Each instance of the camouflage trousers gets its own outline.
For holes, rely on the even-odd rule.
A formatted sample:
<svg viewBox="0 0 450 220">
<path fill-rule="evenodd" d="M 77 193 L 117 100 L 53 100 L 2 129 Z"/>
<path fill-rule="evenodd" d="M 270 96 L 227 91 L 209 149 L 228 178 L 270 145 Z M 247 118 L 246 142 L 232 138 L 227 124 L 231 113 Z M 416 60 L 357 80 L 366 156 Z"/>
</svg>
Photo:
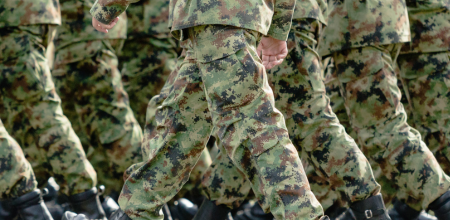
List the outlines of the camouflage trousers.
<svg viewBox="0 0 450 220">
<path fill-rule="evenodd" d="M 64 101 L 62 105 L 64 112 L 73 124 L 79 137 L 85 137 L 86 144 L 91 146 L 88 151 L 88 158 L 97 172 L 99 184 L 105 185 L 107 195 L 111 192 L 120 192 L 123 184 L 123 173 L 131 165 L 142 161 L 141 143 L 142 139 L 142 131 L 134 116 L 129 104 L 127 92 L 123 88 L 122 80 L 115 51 L 109 40 L 92 40 L 73 43 L 57 50 L 55 56 L 55 65 L 52 73 L 58 93 Z"/>
<path fill-rule="evenodd" d="M 289 50 L 288 55 L 283 63 L 267 72 L 270 85 L 274 92 L 276 106 L 284 115 L 291 140 L 304 159 L 308 161 L 310 166 L 314 168 L 315 172 L 309 172 L 308 179 L 313 180 L 318 178 L 327 180 L 324 187 L 341 193 L 348 201 L 353 202 L 365 199 L 380 192 L 380 186 L 375 180 L 369 163 L 352 138 L 346 134 L 345 130 L 331 109 L 323 81 L 322 76 L 319 56 L 316 51 L 317 41 L 321 27 L 321 23 L 313 19 L 293 20 L 291 31 L 287 42 Z M 227 156 L 219 155 L 214 161 L 204 178 L 203 184 L 211 198 L 221 204 L 225 204 L 231 207 L 237 207 L 245 198 L 250 188 L 243 175 L 232 164 Z M 319 201 L 328 198 L 328 195 L 317 194 L 312 187 L 314 193 L 324 198 L 318 197 Z"/>
<path fill-rule="evenodd" d="M 397 198 L 405 202 L 412 207 L 418 210 L 426 209 L 429 204 L 449 189 L 450 183 L 449 178 L 440 167 L 436 159 L 421 138 L 419 132 L 407 124 L 407 118 L 405 110 L 401 102 L 401 93 L 398 87 L 394 62 L 399 45 L 365 47 L 338 52 L 333 55 L 336 70 L 332 76 L 327 76 L 327 90 L 330 94 L 333 109 L 341 113 L 340 122 L 352 127 L 347 132 L 356 134 L 362 150 L 369 159 L 374 167 L 379 166 L 379 170 L 374 168 L 377 180 L 390 195 L 396 192 Z M 343 113 L 342 103 L 345 107 L 347 118 Z M 339 96 L 336 90 L 339 86 Z"/>
<path fill-rule="evenodd" d="M 37 182 L 35 178 L 34 173 L 31 166 L 27 160 L 26 160 L 22 150 L 16 141 L 9 135 L 0 119 L 0 159 L 1 163 L 0 168 L 0 200 L 9 199 L 13 199 L 19 197 L 36 189 L 37 187 Z"/>
<path fill-rule="evenodd" d="M 165 82 L 170 84 L 174 80 L 167 80 L 169 76 L 176 66 L 178 45 L 172 37 L 168 36 L 166 39 L 162 38 L 147 37 L 127 39 L 119 54 L 119 67 L 121 70 L 124 87 L 129 94 L 130 104 L 135 116 L 142 127 L 148 124 L 154 124 L 156 109 L 167 98 L 168 92 L 160 92 Z M 211 158 L 207 149 L 205 149 L 199 159 L 192 171 L 188 181 L 178 193 L 175 198 L 187 196 L 196 196 L 200 195 L 202 190 L 200 186 L 202 176 L 211 163 Z"/>
<path fill-rule="evenodd" d="M 404 93 L 409 105 L 407 109 L 408 116 L 412 116 L 411 118 L 416 128 L 422 136 L 423 141 L 427 144 L 446 173 L 450 175 L 450 89 L 450 52 L 446 51 L 445 52 L 414 54 L 403 54 L 398 57 L 397 61 L 400 71 L 400 78 L 402 82 Z"/>
<path fill-rule="evenodd" d="M 125 182 L 119 201 L 121 207 L 132 219 L 162 219 L 161 206 L 173 197 L 188 179 L 191 171 L 204 149 L 214 124 L 217 128 L 217 135 L 223 143 L 223 147 L 235 166 L 244 173 L 265 210 L 269 209 L 277 219 L 314 219 L 322 215 L 322 208 L 310 190 L 297 152 L 289 139 L 282 114 L 275 108 L 274 101 L 264 68 L 256 53 L 256 42 L 259 35 L 255 32 L 228 26 L 209 25 L 190 28 L 183 31 L 188 37 L 186 44 L 186 58 L 177 62 L 177 73 L 168 96 L 155 113 L 156 126 L 145 128 L 143 149 L 148 161 L 134 165 L 134 171 Z"/>
<path fill-rule="evenodd" d="M 177 194 L 174 198 L 175 199 L 186 197 L 192 199 L 201 196 L 203 192 L 201 185 L 201 180 L 204 174 L 208 168 L 212 163 L 211 157 L 209 152 L 207 148 L 205 148 L 202 153 L 196 164 L 190 173 L 189 180 L 184 184 L 182 188 Z M 168 96 L 173 85 L 175 78 L 178 74 L 178 70 L 171 72 L 167 79 L 163 88 L 158 95 L 153 96 L 149 102 L 147 108 L 145 128 L 149 134 L 152 128 L 157 127 L 157 122 L 155 116 L 158 106 L 162 105 L 164 101 Z M 180 64 L 185 58 L 185 50 L 183 50 L 182 54 L 179 56 L 178 61 Z M 128 168 L 128 173 L 130 173 L 134 170 Z"/>
<path fill-rule="evenodd" d="M 5 125 L 11 135 L 22 147 L 27 159 L 32 166 L 36 176 L 46 181 L 49 176 L 53 176 L 61 187 L 62 192 L 68 195 L 80 193 L 92 188 L 96 185 L 96 173 L 86 157 L 79 139 L 73 130 L 69 121 L 63 113 L 61 106 L 61 100 L 55 90 L 47 60 L 45 56 L 46 49 L 53 36 L 53 26 L 47 25 L 32 25 L 26 26 L 4 28 L 0 30 L 2 34 L 0 38 L 0 81 L 1 95 L 6 112 Z"/>
<path fill-rule="evenodd" d="M 177 45 L 174 39 L 169 36 L 165 39 L 160 39 L 151 37 L 134 39 L 127 39 L 124 44 L 119 56 L 120 66 L 124 87 L 129 95 L 130 105 L 141 127 L 145 127 L 147 105 L 152 97 L 158 94 L 166 81 L 168 76 L 176 66 L 177 54 Z"/>
</svg>

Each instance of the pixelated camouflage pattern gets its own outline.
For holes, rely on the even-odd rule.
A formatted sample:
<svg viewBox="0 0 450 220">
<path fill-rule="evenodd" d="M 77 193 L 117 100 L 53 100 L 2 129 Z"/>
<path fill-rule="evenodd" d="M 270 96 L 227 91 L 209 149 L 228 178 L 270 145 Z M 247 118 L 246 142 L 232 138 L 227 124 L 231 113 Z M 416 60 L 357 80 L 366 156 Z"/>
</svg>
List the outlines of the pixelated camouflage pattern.
<svg viewBox="0 0 450 220">
<path fill-rule="evenodd" d="M 174 39 L 169 38 L 161 39 L 145 36 L 126 40 L 120 54 L 119 59 L 120 63 L 119 67 L 121 71 L 123 84 L 125 89 L 129 95 L 130 105 L 133 110 L 135 116 L 142 127 L 145 126 L 146 115 L 148 104 L 151 98 L 159 93 L 169 75 L 176 65 L 177 51 L 176 52 L 177 45 Z"/>
<path fill-rule="evenodd" d="M 169 0 L 142 0 L 138 2 L 129 6 L 127 10 L 128 25 L 127 26 L 127 39 L 140 39 L 144 37 L 150 37 L 162 39 L 172 37 L 170 36 L 169 19 Z"/>
<path fill-rule="evenodd" d="M 26 160 L 22 150 L 16 141 L 9 135 L 0 119 L 0 199 L 13 199 L 19 197 L 36 189 L 37 187 L 37 183 L 31 166 L 27 160 Z"/>
<path fill-rule="evenodd" d="M 327 96 L 323 81 L 319 56 L 317 52 L 317 41 L 319 37 L 321 28 L 320 23 L 312 19 L 293 20 L 292 36 L 288 41 L 290 52 L 282 64 L 268 71 L 269 81 L 274 92 L 276 106 L 284 115 L 291 140 L 300 152 L 305 154 L 310 165 L 314 166 L 317 174 L 330 182 L 330 188 L 343 194 L 348 201 L 354 202 L 365 199 L 372 195 L 378 194 L 380 187 L 375 180 L 368 161 L 352 138 L 346 134 L 345 130 L 332 110 Z"/>
<path fill-rule="evenodd" d="M 345 101 L 341 95 L 339 79 L 338 78 L 336 68 L 332 57 L 329 57 L 324 60 L 324 82 L 326 87 L 327 95 L 330 99 L 330 104 L 333 111 L 338 117 L 339 121 L 344 127 L 347 133 L 357 141 L 358 136 L 352 128 L 345 106 Z M 307 174 L 310 181 L 311 187 L 314 193 L 326 211 L 330 204 L 336 203 L 340 204 L 344 202 L 340 195 L 334 195 L 333 191 L 329 190 L 326 184 L 326 180 L 308 172 L 315 173 L 315 170 L 307 169 Z M 390 181 L 384 174 L 378 163 L 370 159 L 370 164 L 376 180 L 382 187 L 381 191 L 386 207 L 390 204 L 397 193 L 397 188 L 394 182 Z M 402 100 L 404 100 L 404 96 L 402 96 Z M 408 119 L 408 123 L 410 126 L 409 119 Z M 320 194 L 316 193 L 320 191 Z M 311 179 L 310 177 L 314 175 Z"/>
<path fill-rule="evenodd" d="M 448 34 L 450 31 L 450 0 L 429 0 L 417 1 L 407 0 L 406 2 L 408 10 L 411 34 L 411 42 L 404 43 L 401 53 L 416 53 L 448 51 L 450 50 L 450 38 Z"/>
<path fill-rule="evenodd" d="M 138 2 L 140 0 L 96 0 L 93 6 L 91 7 L 90 12 L 92 16 L 102 23 L 107 24 L 111 23 L 111 21 L 117 17 L 122 13 L 128 8 L 129 4 Z"/>
<path fill-rule="evenodd" d="M 88 152 L 88 158 L 97 170 L 99 183 L 106 186 L 107 191 L 113 190 L 119 192 L 123 184 L 123 172 L 131 165 L 142 161 L 142 154 L 140 145 L 142 140 L 142 130 L 134 117 L 128 101 L 128 97 L 121 80 L 122 76 L 118 68 L 118 61 L 113 48 L 109 40 L 96 40 L 90 41 L 86 40 L 77 43 L 73 43 L 57 51 L 55 58 L 55 66 L 52 73 L 58 93 L 64 98 L 63 109 L 73 123 L 79 128 L 77 132 L 85 134 L 92 148 Z"/>
<path fill-rule="evenodd" d="M 400 45 L 389 45 L 380 47 L 366 47 L 338 52 L 333 55 L 341 90 L 352 127 L 358 135 L 358 141 L 364 153 L 374 162 L 379 164 L 385 177 L 397 191 L 397 197 L 405 202 L 416 210 L 426 209 L 429 204 L 449 189 L 450 180 L 440 167 L 432 153 L 421 139 L 419 132 L 406 123 L 406 113 L 400 101 L 401 92 L 397 86 L 397 78 L 393 63 L 399 50 Z"/>
<path fill-rule="evenodd" d="M 20 0 L 16 1 L 6 0 L 2 0 L 0 3 L 0 28 L 7 27 L 13 27 L 25 25 L 46 24 L 61 24 L 61 16 L 59 2 L 58 0 Z"/>
<path fill-rule="evenodd" d="M 348 49 L 373 45 L 385 45 L 395 43 L 410 41 L 409 19 L 408 18 L 406 4 L 404 0 L 369 0 L 365 1 L 347 0 L 332 0 L 328 2 L 328 25 L 324 28 L 319 49 L 319 54 L 323 56 L 332 54 L 334 52 Z"/>
<path fill-rule="evenodd" d="M 315 170 L 315 174 L 326 180 L 328 187 L 344 195 L 347 201 L 354 202 L 365 199 L 380 192 L 380 188 L 373 175 L 368 161 L 359 149 L 354 140 L 346 134 L 344 129 L 331 109 L 328 98 L 325 94 L 325 87 L 323 82 L 319 57 L 316 51 L 318 37 L 321 25 L 319 21 L 312 19 L 295 19 L 293 23 L 291 32 L 288 39 L 289 54 L 283 63 L 267 72 L 270 85 L 274 93 L 276 106 L 284 115 L 291 140 L 298 150 Z M 236 178 L 240 173 L 226 170 L 235 168 L 225 161 L 223 156 L 219 155 L 205 177 L 203 183 L 209 195 L 216 200 L 222 202 L 231 207 L 236 207 L 243 201 L 248 193 L 244 193 L 241 188 L 250 189 L 244 184 L 245 178 Z M 308 179 L 315 178 L 312 174 Z M 210 174 L 219 175 L 209 177 Z M 231 175 L 227 176 L 223 173 Z"/>
<path fill-rule="evenodd" d="M 432 151 L 446 173 L 450 173 L 450 154 L 449 150 L 450 140 L 450 89 L 450 52 L 446 52 L 430 53 L 421 53 L 400 55 L 397 61 L 400 68 L 400 74 L 404 87 L 404 91 L 409 98 L 411 106 L 411 114 L 416 125 L 416 129 L 420 132 L 424 141 Z"/>
<path fill-rule="evenodd" d="M 308 18 L 317 20 L 324 24 L 326 24 L 327 8 L 327 2 L 324 0 L 296 0 L 295 8 L 294 13 L 292 18 L 293 20 L 298 19 L 304 19 Z"/>
<path fill-rule="evenodd" d="M 108 33 L 103 33 L 96 30 L 92 25 L 92 17 L 89 12 L 89 11 L 93 4 L 94 0 L 60 0 L 62 18 L 61 19 L 61 25 L 57 29 L 57 35 L 55 39 L 56 50 L 62 48 L 70 44 L 82 41 L 102 39 L 125 39 L 126 37 L 127 18 L 125 13 L 120 16 L 118 22 L 115 27 L 109 30 Z"/>
<path fill-rule="evenodd" d="M 222 26 L 199 26 L 188 30 L 190 36 L 186 44 L 187 48 L 186 58 L 177 64 L 177 74 L 173 83 L 173 88 L 161 106 L 156 111 L 156 126 L 145 128 L 143 151 L 149 160 L 137 165 L 137 169 L 130 176 L 125 183 L 119 201 L 120 207 L 133 219 L 161 219 L 160 208 L 164 203 L 171 199 L 188 179 L 190 171 L 194 166 L 205 146 L 212 129 L 212 121 L 228 155 L 233 159 L 233 164 L 246 175 L 265 210 L 270 210 L 277 219 L 296 219 L 303 218 L 314 219 L 323 214 L 321 207 L 310 190 L 297 152 L 289 140 L 283 116 L 274 106 L 274 102 L 261 61 L 257 58 L 256 49 L 257 32 Z M 217 51 L 228 56 L 213 56 Z"/>
<path fill-rule="evenodd" d="M 1 29 L 2 34 L 0 38 L 0 68 L 3 72 L 0 76 L 0 87 L 4 105 L 8 112 L 8 117 L 5 121 L 5 126 L 9 132 L 18 142 L 23 149 L 37 177 L 46 178 L 53 176 L 61 187 L 61 192 L 70 195 L 83 192 L 96 186 L 96 173 L 87 159 L 79 139 L 73 130 L 70 123 L 62 112 L 61 101 L 55 90 L 47 60 L 45 56 L 45 48 L 51 40 L 53 25 L 31 25 L 13 28 Z"/>
<path fill-rule="evenodd" d="M 174 200 L 188 196 L 199 196 L 203 194 L 203 190 L 201 186 L 201 180 L 204 174 L 212 162 L 211 157 L 207 148 L 205 148 L 196 164 L 192 170 L 188 181 L 184 184 L 182 188 L 172 200 Z M 148 102 L 147 111 L 146 115 L 147 115 L 146 121 L 145 123 L 147 128 L 151 128 L 157 126 L 155 116 L 157 108 L 162 104 L 169 94 L 169 90 L 168 89 L 172 88 L 174 80 L 177 74 L 177 71 L 173 71 L 170 76 L 172 77 L 167 80 L 164 86 L 165 89 L 155 96 Z M 127 170 L 127 175 L 123 178 L 127 179 L 129 174 L 133 173 L 135 167 L 133 166 Z M 182 53 L 179 59 L 181 63 L 185 57 L 185 53 Z M 204 110 L 207 111 L 207 109 Z"/>
<path fill-rule="evenodd" d="M 290 27 L 295 5 L 295 0 L 274 0 L 264 1 L 260 0 L 244 1 L 237 0 L 215 1 L 203 1 L 197 0 L 193 1 L 189 0 L 174 0 L 170 2 L 169 15 L 169 26 L 174 33 L 175 38 L 182 40 L 185 38 L 180 30 L 201 25 L 228 25 L 253 30 L 280 40 L 286 40 Z M 108 24 L 121 13 L 125 11 L 130 3 L 136 2 L 139 0 L 97 0 L 91 10 L 91 14 L 98 20 L 103 23 Z"/>
</svg>

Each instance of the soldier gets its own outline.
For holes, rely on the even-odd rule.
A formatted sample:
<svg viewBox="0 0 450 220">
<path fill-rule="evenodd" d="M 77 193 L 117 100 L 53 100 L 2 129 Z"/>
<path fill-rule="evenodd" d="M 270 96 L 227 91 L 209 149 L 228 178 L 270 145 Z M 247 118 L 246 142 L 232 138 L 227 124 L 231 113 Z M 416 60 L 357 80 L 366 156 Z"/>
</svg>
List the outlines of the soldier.
<svg viewBox="0 0 450 220">
<path fill-rule="evenodd" d="M 323 82 L 320 63 L 320 58 L 317 52 L 317 45 L 322 25 L 326 24 L 324 16 L 327 7 L 325 1 L 313 1 L 297 0 L 291 30 L 288 39 L 288 55 L 282 64 L 268 71 L 268 78 L 274 93 L 276 106 L 284 115 L 291 139 L 299 152 L 304 155 L 319 176 L 326 180 L 326 187 L 333 189 L 343 195 L 345 200 L 351 203 L 350 207 L 357 219 L 364 219 L 369 215 L 373 219 L 389 219 L 382 197 L 379 193 L 381 187 L 376 182 L 368 161 L 359 149 L 354 140 L 346 134 L 344 127 L 340 125 L 336 115 L 332 112 Z M 230 171 L 234 168 L 226 155 L 220 155 L 214 161 L 204 178 L 203 183 L 210 198 L 220 204 L 235 208 L 240 205 L 247 195 L 250 188 L 242 173 L 237 170 Z M 235 219 L 267 219 L 269 218 L 255 207 Z M 316 178 L 308 175 L 308 179 Z"/>
<path fill-rule="evenodd" d="M 161 219 L 160 206 L 174 196 L 187 179 L 192 168 L 203 150 L 212 128 L 212 123 L 205 123 L 208 114 L 212 113 L 212 120 L 227 153 L 233 160 L 233 164 L 245 173 L 263 207 L 270 210 L 277 219 L 316 219 L 323 214 L 321 207 L 310 190 L 297 152 L 291 143 L 281 114 L 275 107 L 272 93 L 267 81 L 264 67 L 269 69 L 280 63 L 287 53 L 286 40 L 294 7 L 296 1 L 284 1 L 270 2 L 274 8 L 262 7 L 266 2 L 253 1 L 242 4 L 232 1 L 223 1 L 205 8 L 200 2 L 172 1 L 169 24 L 173 33 L 179 40 L 183 40 L 186 51 L 186 58 L 177 63 L 178 73 L 174 81 L 174 88 L 156 112 L 157 127 L 150 134 L 144 134 L 144 150 L 149 160 L 133 166 L 134 171 L 125 182 L 119 201 L 121 208 L 112 219 L 126 219 L 130 216 L 134 219 Z M 93 24 L 97 29 L 104 32 L 113 27 L 116 16 L 125 10 L 131 1 L 98 1 L 91 11 L 94 15 Z M 213 212 L 219 220 L 227 217 L 222 215 L 222 208 L 209 201 L 205 201 L 206 206 L 214 206 Z M 265 35 L 261 40 L 257 52 L 256 43 L 261 34 Z M 262 62 L 258 56 L 258 52 L 262 54 Z"/>
<path fill-rule="evenodd" d="M 399 75 L 401 80 L 408 106 L 407 105 L 406 111 L 412 122 L 422 136 L 422 140 L 427 144 L 446 174 L 450 174 L 450 151 L 448 147 L 450 143 L 449 139 L 450 137 L 450 112 L 448 109 L 450 106 L 450 93 L 448 81 L 450 77 L 450 42 L 449 37 L 441 33 L 447 33 L 450 27 L 450 1 L 439 1 L 431 3 L 418 1 L 419 2 L 407 2 L 407 3 L 411 34 L 411 42 L 405 43 L 402 47 L 397 62 L 399 69 Z M 417 208 L 415 209 L 401 201 L 397 200 L 394 204 L 394 209 L 389 213 L 394 219 L 413 219 L 407 217 L 412 213 L 418 213 Z M 443 214 L 436 216 L 443 219 Z"/>
<path fill-rule="evenodd" d="M 449 178 L 440 167 L 432 153 L 421 139 L 420 134 L 407 124 L 407 117 L 403 106 L 400 101 L 401 97 L 394 68 L 397 56 L 400 50 L 401 44 L 410 40 L 409 24 L 406 9 L 406 3 L 402 1 L 385 2 L 381 1 L 376 3 L 347 0 L 349 1 L 332 1 L 330 5 L 329 24 L 324 30 L 319 49 L 321 55 L 332 56 L 336 67 L 336 74 L 346 110 L 352 128 L 358 137 L 358 141 L 365 155 L 380 166 L 387 183 L 382 185 L 396 191 L 398 200 L 410 206 L 407 212 L 407 219 L 414 219 L 419 217 L 422 209 L 428 209 L 433 210 L 438 219 L 449 219 L 450 205 Z"/>
<path fill-rule="evenodd" d="M 430 3 L 421 1 L 415 2 L 407 2 L 411 34 L 411 41 L 403 45 L 397 60 L 405 96 L 408 101 L 409 107 L 407 113 L 412 115 L 412 121 L 422 136 L 423 141 L 427 144 L 446 173 L 450 174 L 450 151 L 449 147 L 450 143 L 450 86 L 449 82 L 450 76 L 450 39 L 447 33 L 450 29 L 450 1 L 438 1 Z"/>
<path fill-rule="evenodd" d="M 108 206 L 109 194 L 116 202 L 123 183 L 123 173 L 131 165 L 142 161 L 142 157 L 140 145 L 142 140 L 142 131 L 131 110 L 127 93 L 124 89 L 122 82 L 122 76 L 118 68 L 118 59 L 115 52 L 120 49 L 120 44 L 126 37 L 126 19 L 125 13 L 118 22 L 118 27 L 107 34 L 96 31 L 91 25 L 92 17 L 88 12 L 94 1 L 86 0 L 61 0 L 62 24 L 57 30 L 57 36 L 54 41 L 56 49 L 54 67 L 52 73 L 58 93 L 65 100 L 62 104 L 64 112 L 73 124 L 80 137 L 86 137 L 87 143 L 83 144 L 92 146 L 88 151 L 88 158 L 97 171 L 99 183 L 106 186 L 105 197 L 101 197 L 102 203 L 107 215 L 111 214 L 119 206 Z"/>
<path fill-rule="evenodd" d="M 4 106 L 9 114 L 5 126 L 24 149 L 27 158 L 33 168 L 35 175 L 47 180 L 50 175 L 55 177 L 60 186 L 63 193 L 67 195 L 72 208 L 79 213 L 84 213 L 91 218 L 104 219 L 103 210 L 99 204 L 96 186 L 96 173 L 87 159 L 79 139 L 73 130 L 70 123 L 63 113 L 61 107 L 61 101 L 55 90 L 46 56 L 47 48 L 51 48 L 51 44 L 55 31 L 55 26 L 60 24 L 60 10 L 58 1 L 42 0 L 23 0 L 19 1 L 0 1 L 0 8 L 4 9 L 0 11 L 0 67 L 0 90 Z M 45 182 L 38 182 L 41 186 Z"/>
<path fill-rule="evenodd" d="M 8 207 L 2 207 L 0 213 L 0 219 L 6 219 L 11 218 L 12 214 L 10 213 L 18 213 L 22 220 L 53 220 L 45 204 L 42 199 L 40 191 L 37 187 L 37 183 L 31 166 L 25 157 L 19 145 L 7 132 L 0 119 L 0 161 L 2 161 L 0 165 L 0 200 L 9 202 L 2 202 L 3 206 L 8 205 Z"/>
</svg>

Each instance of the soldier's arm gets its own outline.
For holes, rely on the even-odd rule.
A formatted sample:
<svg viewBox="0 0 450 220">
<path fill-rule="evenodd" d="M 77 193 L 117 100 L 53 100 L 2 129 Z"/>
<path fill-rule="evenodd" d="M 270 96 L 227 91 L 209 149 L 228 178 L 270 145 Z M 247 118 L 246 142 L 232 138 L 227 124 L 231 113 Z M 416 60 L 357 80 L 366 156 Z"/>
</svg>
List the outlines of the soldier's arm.
<svg viewBox="0 0 450 220">
<path fill-rule="evenodd" d="M 134 3 L 140 1 L 138 0 L 96 0 L 90 11 L 91 15 L 98 21 L 103 24 L 108 25 L 122 13 L 126 10 L 129 5 L 129 4 Z"/>
<path fill-rule="evenodd" d="M 292 19 L 292 18 L 294 11 L 296 0 L 274 0 L 274 14 L 272 20 L 272 22 L 267 35 L 271 37 L 279 40 L 286 41 L 291 27 Z"/>
</svg>

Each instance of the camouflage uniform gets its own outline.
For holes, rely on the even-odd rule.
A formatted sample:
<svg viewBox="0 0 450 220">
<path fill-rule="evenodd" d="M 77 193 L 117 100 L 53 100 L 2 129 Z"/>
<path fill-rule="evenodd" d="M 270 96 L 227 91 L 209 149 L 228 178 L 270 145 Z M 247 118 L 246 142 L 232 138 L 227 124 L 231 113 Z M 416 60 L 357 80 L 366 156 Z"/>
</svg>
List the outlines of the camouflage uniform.
<svg viewBox="0 0 450 220">
<path fill-rule="evenodd" d="M 212 163 L 211 157 L 207 148 L 205 148 L 196 164 L 192 170 L 190 174 L 189 179 L 183 186 L 174 199 L 185 197 L 192 199 L 197 199 L 203 192 L 201 185 L 201 180 L 204 174 L 208 168 Z M 150 133 L 153 127 L 157 126 L 157 122 L 155 118 L 157 107 L 161 105 L 168 96 L 170 91 L 173 87 L 173 83 L 177 75 L 178 71 L 172 71 L 170 75 L 168 76 L 162 91 L 159 91 L 159 94 L 152 97 L 148 104 L 147 108 L 145 128 L 147 133 Z M 185 57 L 185 49 L 179 57 L 177 62 L 182 62 Z M 128 169 L 128 172 L 131 173 L 134 169 Z M 210 124 L 210 117 L 208 117 L 209 122 Z M 206 107 L 204 111 L 208 111 Z M 126 175 L 125 178 L 129 178 Z"/>
<path fill-rule="evenodd" d="M 277 108 L 283 113 L 290 136 L 299 153 L 303 154 L 311 166 L 315 168 L 316 172 L 309 172 L 308 179 L 313 181 L 317 178 L 325 179 L 326 187 L 342 193 L 347 201 L 354 202 L 366 199 L 372 195 L 378 194 L 381 188 L 376 182 L 368 161 L 359 149 L 354 140 L 346 134 L 343 126 L 339 124 L 337 117 L 331 110 L 322 77 L 319 55 L 317 53 L 317 41 L 323 24 L 327 24 L 322 14 L 326 14 L 326 2 L 320 1 L 297 0 L 292 26 L 288 40 L 289 53 L 284 62 L 280 65 L 268 71 L 268 78 L 274 93 Z M 250 188 L 243 178 L 243 174 L 230 165 L 229 158 L 220 154 L 214 161 L 212 166 L 205 176 L 203 183 L 210 197 L 214 200 L 235 208 L 244 200 Z M 314 195 L 320 195 L 319 199 L 329 199 L 328 195 L 316 194 L 313 188 Z M 331 206 L 332 202 L 323 208 Z M 234 169 L 234 172 L 228 169 Z"/>
<path fill-rule="evenodd" d="M 128 96 L 123 87 L 121 74 L 118 68 L 118 59 L 115 53 L 118 46 L 117 39 L 126 39 L 126 15 L 120 17 L 117 28 L 110 30 L 108 34 L 96 31 L 91 25 L 92 17 L 88 12 L 94 1 L 68 0 L 61 0 L 62 24 L 57 30 L 57 36 L 55 40 L 56 51 L 54 65 L 53 76 L 58 92 L 64 100 L 62 104 L 65 113 L 73 124 L 79 136 L 88 142 L 83 144 L 92 146 L 88 151 L 88 158 L 97 171 L 99 183 L 106 186 L 107 193 L 113 191 L 120 192 L 123 181 L 123 173 L 130 165 L 142 161 L 142 157 L 140 145 L 142 140 L 142 131 L 129 105 Z"/>
<path fill-rule="evenodd" d="M 270 210 L 276 219 L 315 219 L 322 214 L 322 208 L 310 190 L 297 152 L 289 139 L 283 116 L 276 108 L 264 68 L 256 52 L 256 43 L 261 33 L 282 40 L 286 40 L 290 27 L 295 1 L 280 1 L 275 2 L 249 1 L 243 2 L 229 1 L 211 2 L 210 7 L 202 7 L 206 2 L 178 1 L 171 1 L 169 23 L 172 28 L 172 32 L 179 40 L 185 40 L 186 58 L 177 63 L 177 73 L 167 99 L 158 108 L 155 115 L 157 126 L 145 130 L 143 149 L 149 160 L 135 166 L 135 170 L 125 182 L 119 202 L 122 209 L 133 219 L 163 219 L 158 210 L 164 203 L 171 199 L 187 180 L 190 172 L 204 148 L 212 128 L 212 124 L 217 127 L 218 135 L 234 165 L 245 174 L 264 209 Z M 127 5 L 122 5 L 123 1 L 97 1 L 91 11 L 98 20 L 107 24 L 119 13 L 124 11 Z M 264 6 L 270 3 L 274 8 Z"/>
<path fill-rule="evenodd" d="M 43 179 L 47 180 L 50 175 L 55 177 L 61 187 L 62 192 L 68 195 L 78 194 L 90 189 L 96 185 L 96 173 L 87 159 L 79 139 L 73 130 L 69 121 L 63 114 L 61 107 L 61 101 L 55 90 L 46 56 L 46 49 L 50 47 L 54 34 L 54 26 L 60 23 L 60 13 L 58 1 L 42 0 L 43 1 L 28 0 L 20 1 L 0 1 L 0 8 L 4 9 L 0 13 L 0 71 L 0 92 L 3 99 L 3 103 L 8 113 L 5 125 L 9 132 L 22 146 L 28 160 L 32 166 L 35 174 Z"/>
<path fill-rule="evenodd" d="M 16 198 L 21 196 L 27 193 L 31 192 L 37 188 L 37 183 L 31 166 L 27 160 L 26 160 L 22 150 L 18 144 L 8 133 L 0 120 L 0 192 L 0 200 Z"/>
<path fill-rule="evenodd" d="M 415 126 L 422 136 L 423 141 L 427 144 L 447 174 L 450 173 L 450 87 L 450 39 L 448 36 L 450 29 L 450 1 L 445 0 L 443 1 L 427 1 L 407 2 L 409 19 L 411 30 L 411 42 L 404 45 L 397 60 L 405 96 L 408 100 L 409 108 L 406 108 Z"/>
<path fill-rule="evenodd" d="M 143 0 L 129 6 L 127 10 L 127 38 L 119 54 L 119 68 L 122 74 L 122 79 L 125 89 L 129 95 L 130 105 L 133 110 L 135 116 L 142 127 L 154 120 L 154 115 L 157 106 L 167 97 L 160 94 L 158 99 L 160 102 L 149 105 L 150 99 L 159 93 L 164 84 L 176 65 L 178 46 L 175 39 L 171 35 L 168 27 L 169 13 L 169 1 L 163 0 L 155 1 Z M 181 197 L 193 190 L 199 191 L 198 187 L 203 173 L 211 163 L 209 152 L 205 150 L 191 173 L 189 181 L 184 185 L 182 190 L 176 196 Z M 147 109 L 153 109 L 153 112 Z M 120 27 L 116 27 L 112 30 L 119 28 Z"/>
<path fill-rule="evenodd" d="M 352 128 L 358 136 L 358 141 L 364 153 L 375 163 L 379 165 L 388 182 L 387 186 L 396 189 L 398 198 L 417 210 L 426 209 L 430 203 L 439 197 L 450 188 L 450 180 L 440 167 L 430 150 L 421 140 L 418 131 L 410 127 L 406 121 L 406 113 L 400 101 L 401 96 L 394 67 L 401 43 L 409 41 L 409 24 L 406 9 L 406 3 L 398 0 L 386 2 L 385 1 L 367 2 L 349 0 L 347 1 L 332 1 L 330 5 L 329 24 L 324 30 L 323 37 L 319 50 L 321 55 L 332 55 L 336 66 L 336 74 L 346 110 Z"/>
<path fill-rule="evenodd" d="M 176 66 L 177 50 L 178 47 L 176 41 L 172 38 L 168 27 L 169 11 L 169 0 L 141 0 L 140 2 L 130 5 L 127 11 L 128 24 L 127 29 L 127 38 L 121 51 L 119 56 L 121 72 L 125 90 L 129 93 L 130 105 L 141 127 L 145 127 L 147 105 L 152 97 L 158 94 L 167 79 L 168 76 Z"/>
</svg>

